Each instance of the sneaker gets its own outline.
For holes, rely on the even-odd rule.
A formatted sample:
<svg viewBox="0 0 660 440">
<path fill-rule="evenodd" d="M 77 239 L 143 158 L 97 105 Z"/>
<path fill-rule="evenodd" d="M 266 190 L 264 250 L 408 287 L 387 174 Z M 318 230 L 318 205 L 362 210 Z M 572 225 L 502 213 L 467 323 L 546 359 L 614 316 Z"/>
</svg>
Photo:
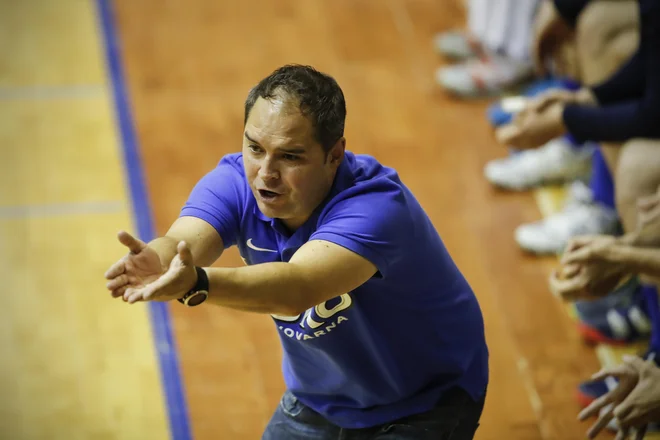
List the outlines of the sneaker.
<svg viewBox="0 0 660 440">
<path fill-rule="evenodd" d="M 458 64 L 437 69 L 435 77 L 437 83 L 451 93 L 464 98 L 472 98 L 499 95 L 507 89 L 515 86 L 532 77 L 534 72 L 532 63 L 526 62 L 520 62 L 495 54 L 490 54 Z"/>
<path fill-rule="evenodd" d="M 476 57 L 481 55 L 483 50 L 481 44 L 476 37 L 466 31 L 460 30 L 455 30 L 436 34 L 433 39 L 433 45 L 436 52 L 452 60 L 464 60 L 470 58 Z"/>
<path fill-rule="evenodd" d="M 570 185 L 568 201 L 563 210 L 546 218 L 536 222 L 521 225 L 515 231 L 515 240 L 522 249 L 537 254 L 561 254 L 571 238 L 581 235 L 616 234 L 619 230 L 618 216 L 615 210 L 593 201 L 591 190 L 582 181 L 575 181 Z"/>
<path fill-rule="evenodd" d="M 637 278 L 632 278 L 614 290 L 611 294 L 599 299 L 591 301 L 575 301 L 575 307 L 578 323 L 578 331 L 586 342 L 594 344 L 601 343 L 612 345 L 626 345 L 649 337 L 651 332 L 651 320 L 648 313 L 648 309 L 642 289 Z"/>
<path fill-rule="evenodd" d="M 563 183 L 574 180 L 587 178 L 591 170 L 593 153 L 596 149 L 592 144 L 576 147 L 565 137 L 560 137 L 549 142 L 539 148 L 521 151 L 506 157 L 493 160 L 487 163 L 484 169 L 484 175 L 491 184 L 508 190 L 521 191 L 551 183 Z"/>
</svg>

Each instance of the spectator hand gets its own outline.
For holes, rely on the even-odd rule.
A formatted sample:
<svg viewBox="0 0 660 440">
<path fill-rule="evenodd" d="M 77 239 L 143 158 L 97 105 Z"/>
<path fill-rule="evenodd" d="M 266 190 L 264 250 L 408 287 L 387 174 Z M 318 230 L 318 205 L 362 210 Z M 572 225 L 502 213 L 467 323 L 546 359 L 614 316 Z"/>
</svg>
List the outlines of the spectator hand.
<svg viewBox="0 0 660 440">
<path fill-rule="evenodd" d="M 565 105 L 569 104 L 590 105 L 596 105 L 596 100 L 590 89 L 586 88 L 582 88 L 576 91 L 559 88 L 552 88 L 530 99 L 528 102 L 525 110 L 533 112 L 542 112 L 550 106 L 554 104 L 561 104 Z"/>
<path fill-rule="evenodd" d="M 634 428 L 638 428 L 647 425 L 648 423 L 660 421 L 660 370 L 652 359 L 644 360 L 638 357 L 629 356 L 624 358 L 624 365 L 635 370 L 638 375 L 639 379 L 635 387 L 620 404 L 617 405 L 613 412 L 621 429 Z"/>
<path fill-rule="evenodd" d="M 608 377 L 613 377 L 618 379 L 618 386 L 597 399 L 579 413 L 578 418 L 581 422 L 593 416 L 598 416 L 597 420 L 590 428 L 587 433 L 589 439 L 595 438 L 610 422 L 615 416 L 615 412 L 617 405 L 624 401 L 634 390 L 640 379 L 637 369 L 625 363 L 614 367 L 603 369 L 592 376 L 591 380 L 598 381 L 603 380 Z"/>
<path fill-rule="evenodd" d="M 562 264 L 559 270 L 553 272 L 549 281 L 551 291 L 557 296 L 567 301 L 582 299 L 595 299 L 608 294 L 620 284 L 626 274 L 625 269 L 616 263 L 608 261 L 608 250 L 616 241 L 614 237 L 602 235 L 577 237 L 570 241 L 562 258 Z"/>
<path fill-rule="evenodd" d="M 617 387 L 595 401 L 581 412 L 578 417 L 581 421 L 595 415 L 600 415 L 597 421 L 588 432 L 588 437 L 593 438 L 615 417 L 621 431 L 617 435 L 616 440 L 626 440 L 632 429 L 636 431 L 635 440 L 641 440 L 645 435 L 647 423 L 660 421 L 660 370 L 655 364 L 652 358 L 645 361 L 635 356 L 624 356 L 624 362 L 616 367 L 604 369 L 594 375 L 592 380 L 602 380 L 609 376 L 617 378 L 619 383 Z"/>
<path fill-rule="evenodd" d="M 564 125 L 562 116 L 564 105 L 558 102 L 546 106 L 542 111 L 538 112 L 531 109 L 526 109 L 517 114 L 512 122 L 496 130 L 496 137 L 499 142 L 512 148 L 525 149 L 537 148 L 551 140 L 565 134 L 566 130 Z"/>
</svg>

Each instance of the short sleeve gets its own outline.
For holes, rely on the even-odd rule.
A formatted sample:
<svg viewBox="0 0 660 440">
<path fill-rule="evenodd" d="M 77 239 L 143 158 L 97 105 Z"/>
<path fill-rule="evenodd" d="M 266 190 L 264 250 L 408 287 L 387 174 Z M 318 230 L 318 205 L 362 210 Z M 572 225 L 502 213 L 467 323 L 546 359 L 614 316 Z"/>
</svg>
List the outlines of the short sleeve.
<svg viewBox="0 0 660 440">
<path fill-rule="evenodd" d="M 311 235 L 310 240 L 318 239 L 335 243 L 360 255 L 373 263 L 384 278 L 388 275 L 390 269 L 401 257 L 406 235 L 411 233 L 412 222 L 405 195 L 400 187 L 390 181 L 374 188 L 352 191 L 354 194 L 328 205 L 320 217 L 317 230 Z"/>
<path fill-rule="evenodd" d="M 225 157 L 220 162 L 217 167 L 204 176 L 194 187 L 180 213 L 180 217 L 189 216 L 201 219 L 213 226 L 221 237 L 225 248 L 236 244 L 245 204 L 245 199 L 248 190 L 241 167 L 234 159 Z"/>
</svg>

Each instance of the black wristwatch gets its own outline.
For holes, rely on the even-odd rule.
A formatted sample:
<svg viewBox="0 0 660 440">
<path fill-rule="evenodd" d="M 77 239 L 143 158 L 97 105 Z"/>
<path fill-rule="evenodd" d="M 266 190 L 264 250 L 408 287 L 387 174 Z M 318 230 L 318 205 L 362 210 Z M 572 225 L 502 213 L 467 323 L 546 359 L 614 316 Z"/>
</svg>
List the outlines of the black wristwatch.
<svg viewBox="0 0 660 440">
<path fill-rule="evenodd" d="M 208 277 L 204 269 L 196 266 L 196 270 L 198 279 L 195 285 L 192 289 L 181 298 L 178 299 L 179 302 L 187 306 L 191 307 L 199 305 L 205 301 L 208 296 L 209 284 Z"/>
</svg>

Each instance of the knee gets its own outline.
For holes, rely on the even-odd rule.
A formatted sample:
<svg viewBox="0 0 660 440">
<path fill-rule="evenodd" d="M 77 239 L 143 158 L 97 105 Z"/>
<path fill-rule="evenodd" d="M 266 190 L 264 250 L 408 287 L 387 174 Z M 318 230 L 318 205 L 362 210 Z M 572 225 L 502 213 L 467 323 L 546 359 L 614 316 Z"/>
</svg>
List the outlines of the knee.
<svg viewBox="0 0 660 440">
<path fill-rule="evenodd" d="M 615 174 L 615 194 L 617 208 L 624 224 L 624 229 L 628 230 L 635 227 L 636 223 L 637 199 L 656 193 L 660 182 L 660 140 L 633 139 L 624 144 L 620 153 Z"/>
<path fill-rule="evenodd" d="M 620 54 L 623 58 L 630 56 L 632 52 L 628 52 L 630 46 L 636 47 L 637 31 L 639 25 L 638 12 L 638 4 L 634 1 L 613 1 L 603 0 L 591 2 L 587 5 L 578 18 L 576 25 L 576 42 L 582 55 L 590 58 L 602 56 L 609 49 L 613 49 L 613 56 L 618 51 L 626 51 L 626 54 Z M 618 44 L 612 45 L 613 41 Z M 621 36 L 622 41 L 618 41 Z"/>
</svg>

